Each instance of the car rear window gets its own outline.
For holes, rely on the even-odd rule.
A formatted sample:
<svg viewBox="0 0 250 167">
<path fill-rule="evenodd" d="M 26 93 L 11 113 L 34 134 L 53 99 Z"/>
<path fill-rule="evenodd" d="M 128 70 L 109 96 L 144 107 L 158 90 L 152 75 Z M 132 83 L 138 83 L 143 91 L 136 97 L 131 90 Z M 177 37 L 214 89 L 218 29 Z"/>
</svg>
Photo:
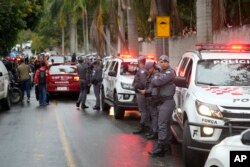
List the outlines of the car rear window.
<svg viewBox="0 0 250 167">
<path fill-rule="evenodd" d="M 77 73 L 76 68 L 75 66 L 71 66 L 65 65 L 61 66 L 61 65 L 59 66 L 51 66 L 49 72 L 51 74 L 70 74 Z"/>
<path fill-rule="evenodd" d="M 65 58 L 62 56 L 53 56 L 49 57 L 49 58 L 48 62 L 51 63 L 53 58 L 54 62 L 55 63 L 64 63 L 65 62 Z"/>
</svg>

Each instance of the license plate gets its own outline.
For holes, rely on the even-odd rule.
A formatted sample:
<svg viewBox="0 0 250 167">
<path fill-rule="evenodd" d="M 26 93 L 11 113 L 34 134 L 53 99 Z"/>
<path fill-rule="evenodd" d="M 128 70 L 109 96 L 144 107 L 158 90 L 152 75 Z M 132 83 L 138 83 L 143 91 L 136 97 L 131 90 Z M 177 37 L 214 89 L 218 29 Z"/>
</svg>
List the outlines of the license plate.
<svg viewBox="0 0 250 167">
<path fill-rule="evenodd" d="M 69 89 L 66 87 L 57 87 L 57 90 L 60 91 L 65 91 Z"/>
</svg>

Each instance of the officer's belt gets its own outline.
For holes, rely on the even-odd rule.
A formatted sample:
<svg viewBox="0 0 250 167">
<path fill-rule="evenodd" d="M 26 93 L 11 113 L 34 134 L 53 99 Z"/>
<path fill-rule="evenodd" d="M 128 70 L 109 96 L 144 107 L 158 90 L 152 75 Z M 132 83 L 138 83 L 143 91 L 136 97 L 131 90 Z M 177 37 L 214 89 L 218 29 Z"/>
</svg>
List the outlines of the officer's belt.
<svg viewBox="0 0 250 167">
<path fill-rule="evenodd" d="M 172 100 L 173 98 L 173 96 L 160 96 L 161 99 L 165 101 L 166 100 Z"/>
<path fill-rule="evenodd" d="M 159 96 L 151 95 L 153 96 L 149 95 L 151 96 L 147 96 L 145 97 L 150 97 L 155 99 L 159 99 L 163 101 L 168 100 L 172 100 L 173 98 L 172 94 L 171 96 Z"/>
</svg>

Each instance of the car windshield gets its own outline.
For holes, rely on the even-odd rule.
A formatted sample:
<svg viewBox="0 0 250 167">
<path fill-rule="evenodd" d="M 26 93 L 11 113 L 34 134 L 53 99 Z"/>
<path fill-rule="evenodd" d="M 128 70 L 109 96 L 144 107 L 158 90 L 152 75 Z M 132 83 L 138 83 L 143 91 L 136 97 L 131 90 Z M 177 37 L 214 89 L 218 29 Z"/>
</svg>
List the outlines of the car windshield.
<svg viewBox="0 0 250 167">
<path fill-rule="evenodd" d="M 54 61 L 54 63 L 64 63 L 65 62 L 65 58 L 62 56 L 53 56 L 49 57 L 49 58 L 48 62 L 51 63 L 52 63 L 52 58 Z"/>
<path fill-rule="evenodd" d="M 72 66 L 68 66 L 64 65 L 65 66 L 51 66 L 49 72 L 51 74 L 71 74 L 76 73 L 76 67 Z"/>
<path fill-rule="evenodd" d="M 123 75 L 135 75 L 138 67 L 137 68 L 138 63 L 136 62 L 122 62 L 121 66 L 121 70 L 120 74 Z"/>
<path fill-rule="evenodd" d="M 202 60 L 198 62 L 197 71 L 196 82 L 197 84 L 201 84 L 215 86 L 249 86 L 250 84 L 250 60 L 244 59 L 215 59 L 211 60 Z"/>
</svg>

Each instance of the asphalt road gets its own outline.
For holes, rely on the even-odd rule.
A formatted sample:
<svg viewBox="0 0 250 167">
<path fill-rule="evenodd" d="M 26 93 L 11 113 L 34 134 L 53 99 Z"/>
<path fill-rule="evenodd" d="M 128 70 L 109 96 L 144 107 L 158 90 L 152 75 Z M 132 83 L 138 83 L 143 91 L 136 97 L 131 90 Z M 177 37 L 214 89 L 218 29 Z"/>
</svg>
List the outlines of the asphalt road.
<svg viewBox="0 0 250 167">
<path fill-rule="evenodd" d="M 76 96 L 60 95 L 53 98 L 48 106 L 41 108 L 35 98 L 33 90 L 32 92 L 31 103 L 27 104 L 25 100 L 22 104 L 14 105 L 10 111 L 0 111 L 0 167 L 183 167 L 183 163 L 181 157 L 181 144 L 171 144 L 171 151 L 167 152 L 164 157 L 157 158 L 153 158 L 148 155 L 148 151 L 150 151 L 155 143 L 155 141 L 149 141 L 142 135 L 133 135 L 131 132 L 137 127 L 139 120 L 139 115 L 137 111 L 126 111 L 126 116 L 124 120 L 115 120 L 112 114 L 112 108 L 109 114 L 93 110 L 94 102 L 94 97 L 92 91 L 88 97 L 87 104 L 90 108 L 83 110 L 75 108 Z"/>
</svg>

